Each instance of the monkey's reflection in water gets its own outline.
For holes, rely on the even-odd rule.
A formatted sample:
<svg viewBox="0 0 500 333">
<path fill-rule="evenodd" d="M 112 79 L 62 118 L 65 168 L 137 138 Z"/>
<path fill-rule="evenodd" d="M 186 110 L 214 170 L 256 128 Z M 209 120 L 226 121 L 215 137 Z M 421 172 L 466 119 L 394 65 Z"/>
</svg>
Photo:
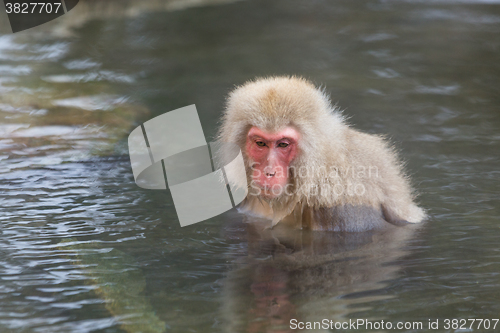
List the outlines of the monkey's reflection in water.
<svg viewBox="0 0 500 333">
<path fill-rule="evenodd" d="M 355 303 L 366 303 L 390 296 L 377 295 L 376 290 L 385 287 L 384 281 L 397 278 L 399 267 L 393 262 L 405 255 L 405 245 L 415 232 L 418 226 L 410 225 L 402 227 L 390 226 L 387 230 L 356 233 L 318 232 L 283 228 L 278 224 L 274 229 L 264 229 L 264 222 L 249 216 L 244 227 L 247 230 L 238 236 L 248 238 L 248 252 L 238 258 L 234 268 L 228 273 L 224 287 L 224 306 L 225 332 L 294 332 L 289 323 L 293 318 L 299 322 L 320 322 L 324 319 L 341 322 L 349 319 L 348 314 L 363 310 L 362 306 L 354 307 Z M 330 331 L 316 327 L 315 332 Z"/>
</svg>

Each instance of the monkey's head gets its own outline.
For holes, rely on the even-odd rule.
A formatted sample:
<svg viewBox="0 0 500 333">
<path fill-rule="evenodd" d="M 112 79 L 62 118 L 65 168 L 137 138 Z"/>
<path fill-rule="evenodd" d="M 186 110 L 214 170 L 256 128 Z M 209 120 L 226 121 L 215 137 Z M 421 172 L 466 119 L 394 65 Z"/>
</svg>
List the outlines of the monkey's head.
<svg viewBox="0 0 500 333">
<path fill-rule="evenodd" d="M 256 126 L 252 126 L 248 132 L 246 139 L 245 154 L 252 167 L 252 183 L 262 190 L 261 194 L 265 197 L 271 198 L 280 195 L 290 183 L 290 164 L 294 162 L 299 150 L 298 144 L 300 140 L 300 135 L 297 129 L 291 126 L 286 127 L 278 132 L 266 132 Z"/>
<path fill-rule="evenodd" d="M 297 174 L 304 168 L 313 169 L 326 163 L 325 158 L 332 158 L 332 146 L 338 151 L 342 150 L 342 132 L 345 126 L 341 115 L 332 107 L 328 96 L 305 79 L 294 77 L 272 77 L 252 81 L 238 87 L 229 94 L 219 137 L 222 141 L 236 143 L 242 151 L 247 170 L 247 180 L 250 185 L 250 194 L 258 195 L 267 200 L 278 200 L 286 196 L 296 195 L 299 187 L 312 181 L 308 174 Z"/>
</svg>

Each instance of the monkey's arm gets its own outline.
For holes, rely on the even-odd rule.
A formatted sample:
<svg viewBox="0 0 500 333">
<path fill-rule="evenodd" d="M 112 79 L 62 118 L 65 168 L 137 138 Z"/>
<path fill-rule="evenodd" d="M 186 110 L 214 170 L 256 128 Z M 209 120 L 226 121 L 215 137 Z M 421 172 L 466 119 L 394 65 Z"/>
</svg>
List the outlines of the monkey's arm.
<svg viewBox="0 0 500 333">
<path fill-rule="evenodd" d="M 352 165 L 361 165 L 368 170 L 375 170 L 374 174 L 366 173 L 363 183 L 366 190 L 359 201 L 369 203 L 374 207 L 380 207 L 381 217 L 386 221 L 394 225 L 404 225 L 421 222 L 425 217 L 425 212 L 414 203 L 414 193 L 407 176 L 404 171 L 404 167 L 400 160 L 396 151 L 384 137 L 359 132 L 350 129 L 351 138 L 350 142 L 351 146 L 351 151 L 354 151 Z"/>
<path fill-rule="evenodd" d="M 381 207 L 382 217 L 388 222 L 394 225 L 398 226 L 402 226 L 410 224 L 407 220 L 403 219 L 396 214 L 388 205 L 382 204 Z"/>
</svg>

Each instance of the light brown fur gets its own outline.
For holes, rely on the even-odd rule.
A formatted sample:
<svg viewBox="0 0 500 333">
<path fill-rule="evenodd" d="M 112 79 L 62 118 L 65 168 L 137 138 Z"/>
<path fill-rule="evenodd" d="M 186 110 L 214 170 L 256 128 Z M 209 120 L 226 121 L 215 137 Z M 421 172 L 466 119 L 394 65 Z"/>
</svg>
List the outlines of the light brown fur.
<svg viewBox="0 0 500 333">
<path fill-rule="evenodd" d="M 424 211 L 413 203 L 414 195 L 395 152 L 382 137 L 363 133 L 348 126 L 337 108 L 332 107 L 328 96 L 305 79 L 294 77 L 270 77 L 249 82 L 232 91 L 229 96 L 219 135 L 221 141 L 236 143 L 242 149 L 247 168 L 247 176 L 252 162 L 245 153 L 245 140 L 249 129 L 254 126 L 271 133 L 279 131 L 290 125 L 301 133 L 298 155 L 290 165 L 291 169 L 290 183 L 293 189 L 293 195 L 284 195 L 268 200 L 250 194 L 241 207 L 245 210 L 272 219 L 274 225 L 279 222 L 317 230 L 361 231 L 380 227 L 387 223 L 398 224 L 421 222 L 425 217 Z M 299 170 L 313 170 L 305 173 L 299 175 Z M 348 193 L 348 188 L 359 190 Z"/>
</svg>

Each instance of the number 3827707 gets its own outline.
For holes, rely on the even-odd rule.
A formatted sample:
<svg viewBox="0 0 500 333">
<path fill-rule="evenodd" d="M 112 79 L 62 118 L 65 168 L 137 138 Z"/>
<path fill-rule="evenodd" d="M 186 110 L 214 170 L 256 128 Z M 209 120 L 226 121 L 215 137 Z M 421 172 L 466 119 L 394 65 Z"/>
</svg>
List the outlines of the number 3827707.
<svg viewBox="0 0 500 333">
<path fill-rule="evenodd" d="M 63 10 L 60 2 L 58 3 L 42 2 L 38 3 L 34 2 L 29 2 L 31 3 L 25 2 L 27 3 L 5 3 L 6 11 L 8 15 L 12 13 L 17 14 L 40 14 L 44 13 L 48 14 L 55 13 L 59 13 Z"/>
</svg>

